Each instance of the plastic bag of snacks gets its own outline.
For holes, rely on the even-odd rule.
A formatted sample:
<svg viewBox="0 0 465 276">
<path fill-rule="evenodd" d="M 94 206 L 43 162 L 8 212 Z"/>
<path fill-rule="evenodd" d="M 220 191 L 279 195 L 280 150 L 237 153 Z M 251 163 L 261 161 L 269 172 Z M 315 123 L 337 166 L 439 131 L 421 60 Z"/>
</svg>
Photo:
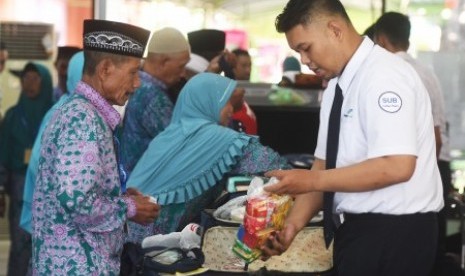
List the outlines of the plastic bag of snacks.
<svg viewBox="0 0 465 276">
<path fill-rule="evenodd" d="M 286 216 L 292 205 L 293 201 L 291 197 L 287 195 L 279 195 L 267 193 L 263 189 L 263 185 L 270 185 L 277 182 L 276 178 L 266 179 L 255 177 L 251 182 L 247 194 L 246 211 L 243 222 L 239 227 L 233 248 L 233 252 L 248 263 L 252 262 L 261 255 L 260 247 L 265 243 L 270 234 L 278 230 L 283 229 Z M 265 179 L 269 182 L 264 183 Z"/>
</svg>

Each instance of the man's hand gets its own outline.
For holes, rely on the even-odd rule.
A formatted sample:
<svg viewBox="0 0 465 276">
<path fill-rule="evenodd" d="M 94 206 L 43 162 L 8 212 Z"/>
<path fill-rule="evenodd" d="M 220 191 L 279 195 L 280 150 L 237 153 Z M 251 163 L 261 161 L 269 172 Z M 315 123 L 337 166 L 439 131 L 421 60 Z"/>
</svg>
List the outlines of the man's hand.
<svg viewBox="0 0 465 276">
<path fill-rule="evenodd" d="M 314 184 L 318 178 L 318 171 L 314 171 L 302 169 L 294 169 L 290 170 L 277 170 L 271 171 L 266 173 L 265 176 L 270 177 L 276 177 L 279 181 L 278 183 L 270 185 L 266 185 L 263 189 L 267 192 L 279 194 L 285 194 L 294 195 L 301 194 L 309 192 L 314 191 Z"/>
<path fill-rule="evenodd" d="M 236 63 L 236 59 L 235 55 L 227 50 L 226 50 L 221 53 L 221 54 L 214 57 L 210 62 L 206 70 L 207 72 L 216 73 L 218 74 L 222 72 L 222 69 L 220 65 L 220 60 L 224 55 L 224 57 L 226 61 L 232 68 L 234 67 Z"/>
<path fill-rule="evenodd" d="M 158 216 L 159 216 L 160 206 L 157 204 L 153 203 L 150 201 L 150 197 L 141 195 L 128 195 L 134 200 L 136 207 L 136 215 L 130 218 L 130 220 L 140 224 L 148 224 L 153 223 Z M 129 189 L 128 192 L 129 194 Z"/>
<path fill-rule="evenodd" d="M 136 196 L 139 195 L 143 196 L 141 195 L 144 195 L 135 188 L 130 187 L 132 188 L 127 188 L 126 190 L 126 194 L 128 195 L 132 195 Z"/>
<path fill-rule="evenodd" d="M 277 232 L 272 235 L 270 235 L 265 245 L 261 247 L 262 253 L 261 259 L 264 261 L 275 255 L 280 255 L 288 249 L 295 237 L 298 233 L 297 229 L 294 225 L 290 224 L 286 224 L 283 230 Z"/>
</svg>

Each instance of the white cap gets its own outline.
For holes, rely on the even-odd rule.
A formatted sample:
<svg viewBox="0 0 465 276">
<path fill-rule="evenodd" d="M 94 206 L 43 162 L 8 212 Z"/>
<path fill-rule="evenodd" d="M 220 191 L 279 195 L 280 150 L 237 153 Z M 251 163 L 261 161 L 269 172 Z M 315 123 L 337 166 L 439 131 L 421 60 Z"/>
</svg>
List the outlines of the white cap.
<svg viewBox="0 0 465 276">
<path fill-rule="evenodd" d="M 165 54 L 178 53 L 186 51 L 190 51 L 190 47 L 188 41 L 180 31 L 174 28 L 167 27 L 154 32 L 148 45 L 148 52 L 151 53 Z"/>
<path fill-rule="evenodd" d="M 190 55 L 190 61 L 187 63 L 186 68 L 187 69 L 196 73 L 198 73 L 205 72 L 208 67 L 209 63 L 208 60 L 199 55 L 192 53 Z"/>
</svg>

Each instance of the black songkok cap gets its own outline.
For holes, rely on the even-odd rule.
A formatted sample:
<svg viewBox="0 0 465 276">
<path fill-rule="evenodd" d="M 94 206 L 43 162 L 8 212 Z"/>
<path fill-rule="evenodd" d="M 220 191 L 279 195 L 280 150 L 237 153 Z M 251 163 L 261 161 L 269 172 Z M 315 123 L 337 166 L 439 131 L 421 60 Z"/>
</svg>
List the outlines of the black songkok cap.
<svg viewBox="0 0 465 276">
<path fill-rule="evenodd" d="M 188 33 L 188 40 L 191 47 L 191 52 L 195 54 L 199 55 L 210 61 L 222 51 L 225 49 L 225 39 L 226 35 L 223 31 L 211 29 L 203 29 L 201 30 L 195 31 Z"/>
<path fill-rule="evenodd" d="M 83 36 L 84 46 L 84 50 L 98 51 L 111 53 L 121 55 L 137 57 L 142 58 L 151 32 L 139 27 L 124 23 L 104 20 L 88 20 L 84 20 L 84 32 Z"/>
<path fill-rule="evenodd" d="M 68 59 L 68 60 L 76 53 L 82 50 L 81 48 L 72 46 L 60 46 L 62 47 L 58 47 L 58 50 L 56 59 Z"/>
</svg>

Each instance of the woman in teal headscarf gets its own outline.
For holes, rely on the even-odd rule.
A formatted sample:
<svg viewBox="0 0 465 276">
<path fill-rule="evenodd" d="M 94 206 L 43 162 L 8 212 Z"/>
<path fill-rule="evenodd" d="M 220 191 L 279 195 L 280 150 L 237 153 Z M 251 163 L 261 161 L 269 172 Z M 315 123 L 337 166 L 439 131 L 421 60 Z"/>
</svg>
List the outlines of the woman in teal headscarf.
<svg viewBox="0 0 465 276">
<path fill-rule="evenodd" d="M 236 89 L 236 81 L 211 73 L 201 73 L 189 80 L 182 90 L 175 107 L 171 123 L 164 131 L 154 138 L 132 172 L 128 181 L 128 187 L 134 187 L 144 194 L 150 195 L 156 198 L 158 202 L 162 206 L 160 215 L 152 226 L 142 229 L 134 224 L 130 225 L 130 234 L 129 241 L 140 242 L 146 236 L 154 234 L 164 234 L 182 229 L 187 224 L 193 221 L 208 204 L 214 201 L 223 189 L 222 185 L 218 185 L 227 174 L 257 174 L 271 169 L 288 168 L 287 161 L 272 150 L 260 144 L 257 137 L 237 132 L 226 127 L 232 113 L 232 99 L 242 99 L 244 93 L 243 89 Z"/>
<path fill-rule="evenodd" d="M 21 213 L 22 201 L 26 170 L 29 162 L 32 147 L 40 126 L 41 121 L 45 114 L 52 105 L 52 79 L 49 71 L 45 66 L 35 63 L 29 62 L 19 74 L 21 81 L 21 94 L 17 104 L 7 111 L 2 125 L 0 131 L 0 165 L 7 173 L 7 178 L 2 180 L 10 199 L 8 216 L 9 220 L 11 245 L 8 266 L 8 271 L 7 275 L 26 275 L 31 254 L 31 239 L 30 235 L 19 227 L 19 221 Z"/>
<path fill-rule="evenodd" d="M 29 233 L 31 233 L 32 207 L 33 193 L 35 185 L 35 181 L 39 164 L 41 142 L 41 138 L 46 126 L 57 108 L 63 105 L 67 98 L 73 94 L 78 82 L 79 82 L 82 77 L 84 61 L 84 53 L 81 51 L 73 55 L 69 62 L 67 72 L 67 93 L 63 94 L 58 101 L 46 114 L 43 119 L 37 136 L 34 143 L 30 160 L 27 170 L 23 198 L 23 204 L 20 222 L 20 226 Z"/>
</svg>

